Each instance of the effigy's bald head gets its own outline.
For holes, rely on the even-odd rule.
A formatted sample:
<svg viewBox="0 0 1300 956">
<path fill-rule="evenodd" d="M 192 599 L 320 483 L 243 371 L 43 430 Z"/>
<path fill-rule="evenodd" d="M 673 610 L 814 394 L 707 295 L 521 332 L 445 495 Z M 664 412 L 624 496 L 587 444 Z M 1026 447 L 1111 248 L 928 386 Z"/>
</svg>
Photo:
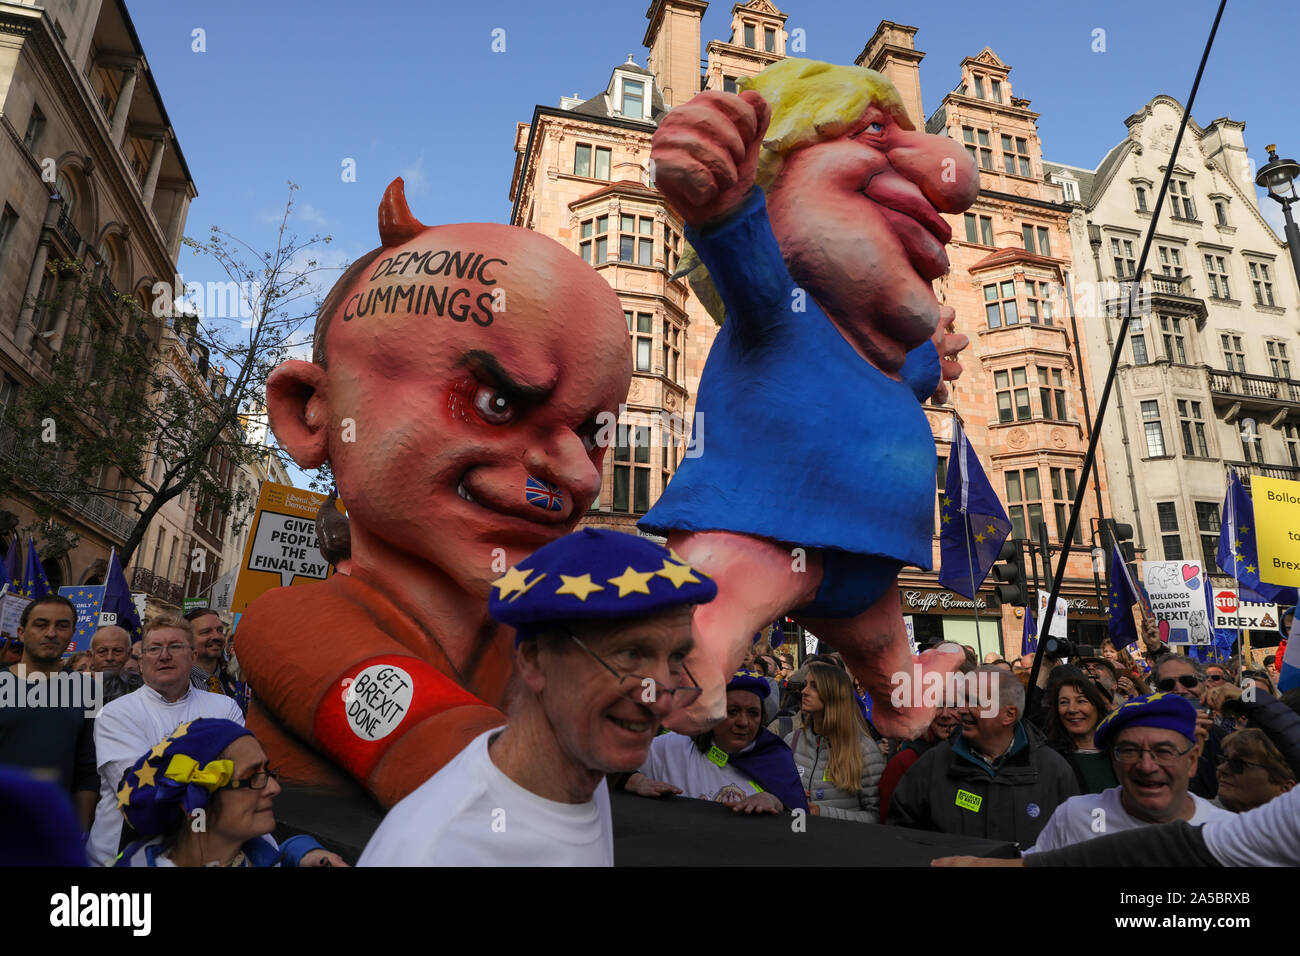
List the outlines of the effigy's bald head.
<svg viewBox="0 0 1300 956">
<path fill-rule="evenodd" d="M 353 544 L 369 535 L 435 563 L 454 577 L 486 591 L 498 547 L 512 560 L 571 530 L 599 491 L 603 450 L 594 440 L 602 413 L 615 414 L 631 380 L 631 349 L 620 301 L 604 279 L 574 253 L 540 233 L 490 222 L 426 226 L 409 213 L 400 178 L 389 187 L 379 211 L 381 246 L 353 264 L 330 291 L 318 315 L 312 362 L 287 362 L 267 380 L 272 428 L 301 467 L 311 468 L 329 460 L 350 521 Z"/>
</svg>

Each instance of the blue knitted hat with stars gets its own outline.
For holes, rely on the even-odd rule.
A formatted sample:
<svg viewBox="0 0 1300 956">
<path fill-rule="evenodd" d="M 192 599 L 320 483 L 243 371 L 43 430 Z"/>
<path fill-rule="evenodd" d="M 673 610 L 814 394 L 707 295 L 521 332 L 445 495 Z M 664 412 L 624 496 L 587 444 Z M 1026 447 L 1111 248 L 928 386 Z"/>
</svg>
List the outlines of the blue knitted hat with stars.
<svg viewBox="0 0 1300 956">
<path fill-rule="evenodd" d="M 1172 730 L 1195 742 L 1196 709 L 1188 700 L 1176 694 L 1165 692 L 1158 692 L 1145 696 L 1137 697 L 1123 704 L 1104 719 L 1098 726 L 1094 735 L 1094 744 L 1101 749 L 1105 749 L 1112 744 L 1120 731 L 1127 727 L 1151 727 Z"/>
<path fill-rule="evenodd" d="M 708 603 L 718 594 L 713 580 L 666 548 L 645 537 L 604 529 L 585 528 L 545 545 L 507 571 L 494 585 L 488 608 L 493 618 L 516 629 L 516 644 L 536 636 L 547 625 L 562 621 L 650 616 L 678 606 Z"/>
<path fill-rule="evenodd" d="M 213 792 L 230 783 L 234 772 L 233 761 L 218 759 L 229 744 L 240 737 L 252 734 L 245 727 L 229 719 L 200 718 L 179 725 L 171 734 L 142 756 L 124 773 L 117 792 L 119 807 L 134 830 L 145 839 L 164 833 L 198 808 L 206 807 Z"/>
</svg>

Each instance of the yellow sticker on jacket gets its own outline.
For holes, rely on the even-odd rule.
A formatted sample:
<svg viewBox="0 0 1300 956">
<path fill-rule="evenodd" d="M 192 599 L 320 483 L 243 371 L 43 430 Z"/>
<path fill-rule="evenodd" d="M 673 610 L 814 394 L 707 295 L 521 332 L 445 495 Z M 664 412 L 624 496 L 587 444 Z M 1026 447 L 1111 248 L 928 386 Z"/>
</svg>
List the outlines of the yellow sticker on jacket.
<svg viewBox="0 0 1300 956">
<path fill-rule="evenodd" d="M 729 754 L 713 744 L 706 755 L 707 759 L 720 768 L 726 765 L 729 759 Z"/>
<path fill-rule="evenodd" d="M 955 805 L 973 812 L 978 813 L 982 804 L 982 797 L 964 790 L 959 789 L 956 796 Z"/>
</svg>

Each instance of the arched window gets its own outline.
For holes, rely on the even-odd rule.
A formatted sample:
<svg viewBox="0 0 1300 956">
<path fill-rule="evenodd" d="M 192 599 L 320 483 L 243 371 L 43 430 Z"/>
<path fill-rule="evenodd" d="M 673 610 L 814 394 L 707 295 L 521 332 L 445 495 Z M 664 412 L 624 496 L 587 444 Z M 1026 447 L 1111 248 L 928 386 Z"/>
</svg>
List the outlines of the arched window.
<svg viewBox="0 0 1300 956">
<path fill-rule="evenodd" d="M 63 173 L 59 173 L 56 178 L 56 191 L 67 218 L 75 223 L 75 216 L 77 200 L 76 193 L 70 182 Z"/>
<path fill-rule="evenodd" d="M 115 253 L 107 237 L 99 245 L 97 252 L 103 263 L 102 278 L 116 285 L 117 271 L 117 263 Z"/>
</svg>

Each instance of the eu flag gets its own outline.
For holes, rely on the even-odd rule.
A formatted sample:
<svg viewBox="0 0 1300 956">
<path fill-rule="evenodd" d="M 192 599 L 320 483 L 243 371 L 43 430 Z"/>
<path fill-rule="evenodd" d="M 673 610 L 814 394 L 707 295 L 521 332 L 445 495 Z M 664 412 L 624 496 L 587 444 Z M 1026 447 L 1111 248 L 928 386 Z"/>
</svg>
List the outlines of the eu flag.
<svg viewBox="0 0 1300 956">
<path fill-rule="evenodd" d="M 1139 637 L 1132 614 L 1132 606 L 1140 601 L 1129 575 L 1128 569 L 1117 547 L 1112 547 L 1109 579 L 1108 635 L 1115 648 L 1125 648 L 1138 642 Z"/>
<path fill-rule="evenodd" d="M 1026 606 L 1024 618 L 1024 625 L 1022 636 L 1021 657 L 1036 653 L 1038 641 L 1037 636 L 1037 627 L 1032 612 Z"/>
<path fill-rule="evenodd" d="M 132 596 L 114 548 L 110 555 L 110 560 L 105 582 L 102 611 L 116 615 L 116 624 L 126 630 L 130 635 L 133 643 L 142 639 L 142 629 Z"/>
<path fill-rule="evenodd" d="M 35 548 L 34 539 L 29 537 L 29 546 L 22 578 L 18 588 L 19 595 L 33 600 L 44 597 L 52 591 Z"/>
<path fill-rule="evenodd" d="M 1276 662 L 1279 670 L 1277 685 L 1279 692 L 1284 694 L 1292 690 L 1300 687 L 1300 630 L 1293 621 L 1290 633 L 1284 642 L 1286 646 L 1284 651 L 1278 655 L 1281 659 Z"/>
<path fill-rule="evenodd" d="M 1238 581 L 1240 590 L 1248 589 L 1256 594 L 1263 603 L 1296 604 L 1296 588 L 1261 582 L 1259 575 L 1259 565 L 1253 514 L 1253 505 L 1234 469 L 1230 469 L 1228 487 L 1224 500 L 1219 543 L 1216 559 L 1221 572 L 1231 575 Z"/>
<path fill-rule="evenodd" d="M 941 530 L 940 534 L 941 566 L 937 581 L 944 587 L 972 599 L 989 572 L 1011 530 L 1011 525 L 978 460 L 958 421 L 954 418 L 952 452 L 949 460 L 944 492 L 940 499 Z"/>
<path fill-rule="evenodd" d="M 4 570 L 11 589 L 16 591 L 19 587 L 22 570 L 22 559 L 20 541 L 19 537 L 15 534 L 4 560 Z"/>
<path fill-rule="evenodd" d="M 76 629 L 74 639 L 67 652 L 73 653 L 89 649 L 90 642 L 98 626 L 100 612 L 105 589 L 104 585 L 81 585 L 77 586 L 65 586 L 59 589 L 59 593 L 73 603 L 77 613 Z"/>
<path fill-rule="evenodd" d="M 1209 581 L 1205 578 L 1204 585 L 1207 623 L 1211 631 L 1211 643 L 1207 645 L 1189 645 L 1187 649 L 1188 656 L 1206 663 L 1225 663 L 1230 660 L 1237 635 L 1234 629 L 1217 629 L 1213 627 L 1215 611 L 1213 600 L 1213 588 L 1209 586 Z"/>
</svg>

